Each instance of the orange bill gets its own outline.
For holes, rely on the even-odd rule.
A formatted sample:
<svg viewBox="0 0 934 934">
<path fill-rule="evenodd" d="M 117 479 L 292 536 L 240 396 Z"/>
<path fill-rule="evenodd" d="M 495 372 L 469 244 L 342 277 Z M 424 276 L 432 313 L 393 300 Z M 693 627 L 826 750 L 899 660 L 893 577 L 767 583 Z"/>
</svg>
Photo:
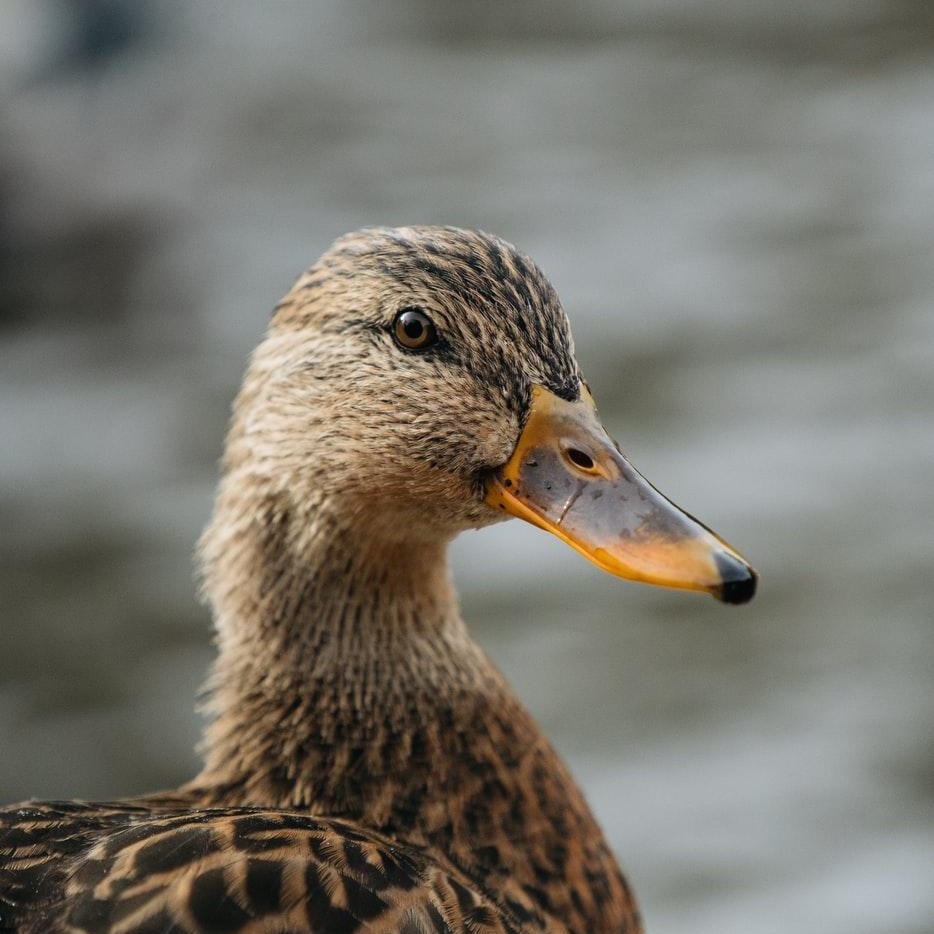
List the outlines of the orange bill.
<svg viewBox="0 0 934 934">
<path fill-rule="evenodd" d="M 757 575 L 750 565 L 724 540 L 663 496 L 632 466 L 600 423 L 592 397 L 583 386 L 579 401 L 567 402 L 541 386 L 534 386 L 530 415 L 510 460 L 487 478 L 486 502 L 553 533 L 604 570 L 621 577 L 664 586 L 708 592 L 726 603 L 745 603 L 755 594 Z"/>
</svg>

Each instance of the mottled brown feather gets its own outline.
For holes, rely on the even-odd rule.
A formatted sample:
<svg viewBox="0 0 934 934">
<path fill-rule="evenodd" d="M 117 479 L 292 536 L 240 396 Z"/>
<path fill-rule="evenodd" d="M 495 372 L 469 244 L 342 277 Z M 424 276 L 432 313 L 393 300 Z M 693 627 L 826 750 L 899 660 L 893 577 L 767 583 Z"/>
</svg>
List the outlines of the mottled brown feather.
<svg viewBox="0 0 934 934">
<path fill-rule="evenodd" d="M 379 228 L 344 236 L 304 275 L 277 308 L 266 339 L 254 355 L 234 409 L 214 514 L 201 542 L 204 590 L 216 617 L 218 654 L 210 684 L 212 721 L 205 734 L 203 773 L 179 791 L 111 804 L 60 802 L 22 805 L 0 812 L 0 932 L 24 934 L 309 934 L 499 934 L 534 931 L 620 934 L 641 931 L 637 908 L 604 838 L 574 781 L 498 671 L 465 631 L 447 569 L 446 544 L 459 531 L 498 520 L 481 496 L 483 474 L 508 459 L 526 417 L 532 385 L 541 384 L 567 399 L 577 398 L 581 380 L 566 319 L 555 292 L 531 260 L 495 236 L 449 228 Z M 441 340 L 424 354 L 400 348 L 391 336 L 394 315 L 413 306 L 432 317 Z"/>
</svg>

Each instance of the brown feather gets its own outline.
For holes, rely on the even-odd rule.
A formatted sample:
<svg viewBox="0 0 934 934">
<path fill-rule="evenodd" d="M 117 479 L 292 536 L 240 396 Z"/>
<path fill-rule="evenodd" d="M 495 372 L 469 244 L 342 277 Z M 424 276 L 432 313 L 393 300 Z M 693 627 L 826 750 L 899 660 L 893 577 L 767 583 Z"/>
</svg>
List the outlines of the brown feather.
<svg viewBox="0 0 934 934">
<path fill-rule="evenodd" d="M 525 418 L 533 383 L 574 399 L 581 379 L 564 313 L 552 288 L 533 262 L 497 237 L 446 228 L 369 229 L 342 238 L 303 276 L 276 309 L 267 337 L 254 355 L 234 410 L 214 514 L 201 542 L 204 592 L 214 611 L 219 652 L 210 684 L 212 721 L 205 735 L 203 773 L 179 791 L 117 804 L 49 803 L 0 812 L 0 932 L 143 934 L 150 932 L 354 932 L 424 934 L 431 932 L 634 932 L 642 930 L 633 898 L 581 793 L 543 735 L 462 623 L 446 563 L 446 544 L 459 531 L 498 520 L 482 498 L 482 474 L 508 459 Z M 441 339 L 431 353 L 414 353 L 395 345 L 390 332 L 396 312 L 417 306 L 433 319 Z"/>
</svg>

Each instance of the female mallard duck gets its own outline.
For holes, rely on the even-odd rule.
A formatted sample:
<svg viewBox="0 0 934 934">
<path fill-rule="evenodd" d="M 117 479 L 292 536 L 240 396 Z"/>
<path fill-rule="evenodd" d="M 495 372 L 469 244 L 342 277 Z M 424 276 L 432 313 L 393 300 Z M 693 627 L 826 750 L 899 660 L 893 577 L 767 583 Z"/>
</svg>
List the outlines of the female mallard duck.
<svg viewBox="0 0 934 934">
<path fill-rule="evenodd" d="M 0 812 L 0 931 L 25 934 L 190 932 L 427 934 L 431 932 L 631 932 L 641 930 L 635 902 L 580 791 L 526 710 L 465 629 L 446 566 L 446 544 L 460 531 L 515 514 L 552 532 L 603 568 L 622 577 L 705 591 L 734 604 L 751 599 L 757 576 L 732 548 L 661 496 L 634 470 L 602 427 L 574 357 L 568 324 L 555 292 L 531 260 L 497 237 L 454 228 L 363 230 L 342 238 L 304 275 L 278 307 L 236 402 L 214 514 L 201 542 L 205 593 L 215 613 L 219 653 L 211 683 L 215 718 L 206 733 L 204 771 L 180 790 L 116 803 L 30 803 Z"/>
</svg>

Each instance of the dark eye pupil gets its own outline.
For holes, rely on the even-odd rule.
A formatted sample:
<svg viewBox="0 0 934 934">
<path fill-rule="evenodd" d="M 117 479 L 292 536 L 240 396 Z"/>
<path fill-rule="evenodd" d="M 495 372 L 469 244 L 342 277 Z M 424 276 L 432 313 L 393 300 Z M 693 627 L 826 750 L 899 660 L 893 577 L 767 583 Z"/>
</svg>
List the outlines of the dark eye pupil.
<svg viewBox="0 0 934 934">
<path fill-rule="evenodd" d="M 402 323 L 406 336 L 412 339 L 416 339 L 420 338 L 424 330 L 423 322 L 413 313 L 409 313 L 403 317 Z"/>
</svg>

